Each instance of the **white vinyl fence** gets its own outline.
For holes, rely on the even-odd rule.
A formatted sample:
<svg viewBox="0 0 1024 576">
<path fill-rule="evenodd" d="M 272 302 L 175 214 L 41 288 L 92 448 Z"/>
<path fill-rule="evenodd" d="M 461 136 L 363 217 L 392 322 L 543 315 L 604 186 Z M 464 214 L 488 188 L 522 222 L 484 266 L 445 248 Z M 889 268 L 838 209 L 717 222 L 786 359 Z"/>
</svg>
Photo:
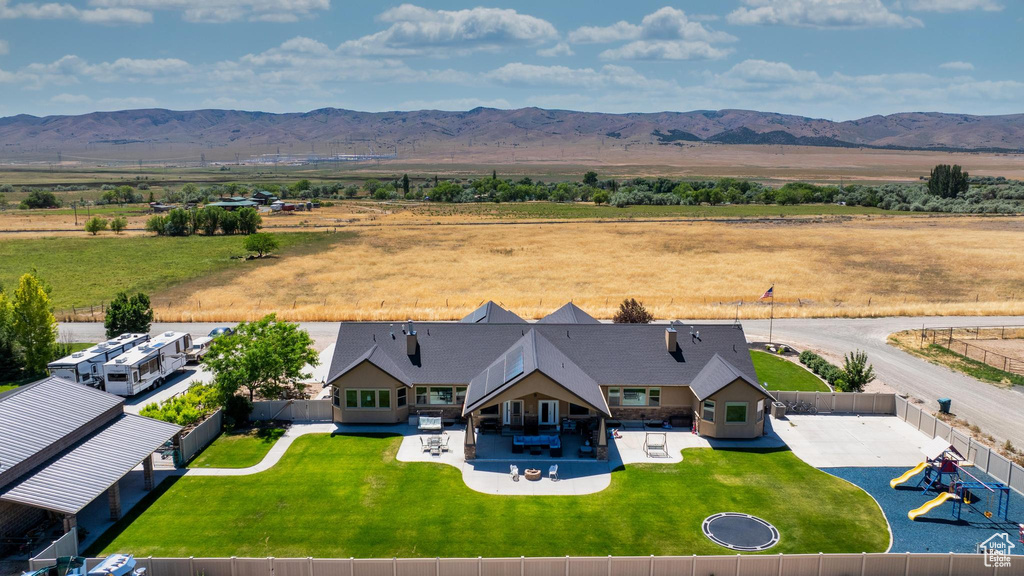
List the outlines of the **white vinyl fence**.
<svg viewBox="0 0 1024 576">
<path fill-rule="evenodd" d="M 146 567 L 148 576 L 711 576 L 854 576 L 1003 576 L 1024 574 L 1024 562 L 1014 563 L 1008 568 L 986 567 L 982 556 L 977 554 L 873 554 L 860 554 L 693 556 L 500 558 L 325 559 L 299 558 L 136 558 L 138 567 Z M 32 559 L 31 565 L 34 570 L 45 566 L 46 560 Z M 92 569 L 100 559 L 88 559 L 87 566 Z"/>
<path fill-rule="evenodd" d="M 987 473 L 997 480 L 1004 483 L 1024 496 L 1024 469 L 986 446 L 976 441 L 972 437 L 957 430 L 901 397 L 896 397 L 896 415 L 930 437 L 940 437 L 945 439 L 965 457 L 974 463 L 975 467 Z"/>
<path fill-rule="evenodd" d="M 330 400 L 296 400 L 258 401 L 253 403 L 253 410 L 250 416 L 250 421 L 269 420 L 311 421 L 313 422 L 322 421 L 328 422 L 333 420 L 333 414 Z"/>
<path fill-rule="evenodd" d="M 58 539 L 52 542 L 51 545 L 44 549 L 38 554 L 31 561 L 38 559 L 55 559 L 64 556 L 77 556 L 79 549 L 78 535 L 77 530 L 71 530 L 63 535 Z M 47 565 L 45 560 L 41 566 Z"/>
<path fill-rule="evenodd" d="M 884 414 L 889 415 L 896 414 L 896 395 L 891 393 L 857 393 L 823 392 L 768 391 L 778 402 L 805 402 L 814 406 L 818 413 Z"/>
<path fill-rule="evenodd" d="M 188 433 L 180 438 L 179 445 L 179 452 L 178 456 L 179 460 L 176 464 L 182 466 L 189 462 L 194 456 L 220 435 L 223 425 L 223 414 L 221 410 L 218 410 Z"/>
</svg>

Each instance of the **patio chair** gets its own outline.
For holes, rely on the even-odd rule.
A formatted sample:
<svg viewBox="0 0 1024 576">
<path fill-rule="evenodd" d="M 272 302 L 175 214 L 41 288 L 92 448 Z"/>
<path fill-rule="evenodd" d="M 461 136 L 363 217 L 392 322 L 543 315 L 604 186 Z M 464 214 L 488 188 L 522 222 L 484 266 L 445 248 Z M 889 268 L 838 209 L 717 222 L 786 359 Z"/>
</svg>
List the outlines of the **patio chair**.
<svg viewBox="0 0 1024 576">
<path fill-rule="evenodd" d="M 549 467 L 548 477 L 553 481 L 558 481 L 558 465 L 553 465 Z"/>
<path fill-rule="evenodd" d="M 449 442 L 450 438 L 446 434 L 443 441 L 440 445 L 441 450 L 446 452 L 449 451 Z"/>
<path fill-rule="evenodd" d="M 518 482 L 519 480 L 519 471 L 517 466 L 515 465 L 510 465 L 510 476 L 512 480 Z"/>
<path fill-rule="evenodd" d="M 419 440 L 421 444 L 421 451 L 425 452 L 429 450 L 430 448 L 429 444 L 426 442 L 424 440 L 421 436 Z"/>
</svg>

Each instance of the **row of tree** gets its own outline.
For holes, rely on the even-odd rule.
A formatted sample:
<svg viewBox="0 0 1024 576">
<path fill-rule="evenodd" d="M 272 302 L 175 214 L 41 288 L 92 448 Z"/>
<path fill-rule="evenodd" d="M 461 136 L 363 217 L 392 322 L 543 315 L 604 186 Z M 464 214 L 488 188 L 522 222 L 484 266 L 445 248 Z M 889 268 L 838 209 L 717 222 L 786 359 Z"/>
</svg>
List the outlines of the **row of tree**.
<svg viewBox="0 0 1024 576">
<path fill-rule="evenodd" d="M 262 227 L 262 218 L 255 208 L 245 207 L 235 211 L 229 211 L 217 206 L 207 206 L 202 208 L 194 208 L 188 209 L 176 208 L 164 215 L 154 215 L 146 222 L 146 230 L 160 235 L 173 236 L 187 236 L 200 233 L 207 235 L 214 235 L 219 231 L 226 235 L 239 234 L 252 235 Z"/>
</svg>

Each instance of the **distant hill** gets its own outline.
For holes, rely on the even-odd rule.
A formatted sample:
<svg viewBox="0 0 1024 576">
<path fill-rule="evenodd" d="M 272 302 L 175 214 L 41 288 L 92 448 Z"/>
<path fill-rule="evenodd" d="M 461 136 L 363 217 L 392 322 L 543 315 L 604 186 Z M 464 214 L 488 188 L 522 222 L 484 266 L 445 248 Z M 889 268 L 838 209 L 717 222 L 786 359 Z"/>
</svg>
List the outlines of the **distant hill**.
<svg viewBox="0 0 1024 576">
<path fill-rule="evenodd" d="M 55 151 L 89 158 L 89 151 L 105 151 L 99 157 L 118 149 L 153 150 L 155 156 L 168 156 L 158 150 L 207 149 L 215 157 L 269 153 L 295 154 L 343 152 L 391 147 L 415 150 L 417 146 L 439 149 L 445 145 L 507 146 L 607 142 L 622 144 L 686 145 L 696 143 L 782 145 L 988 151 L 1024 151 L 1024 114 L 995 116 L 936 113 L 904 113 L 840 122 L 774 113 L 740 110 L 613 114 L 527 108 L 512 110 L 477 108 L 466 112 L 422 111 L 370 113 L 328 108 L 304 113 L 277 114 L 227 110 L 175 111 L 156 109 L 98 112 L 75 116 L 17 116 L 0 118 L 0 160 L 51 156 Z"/>
</svg>

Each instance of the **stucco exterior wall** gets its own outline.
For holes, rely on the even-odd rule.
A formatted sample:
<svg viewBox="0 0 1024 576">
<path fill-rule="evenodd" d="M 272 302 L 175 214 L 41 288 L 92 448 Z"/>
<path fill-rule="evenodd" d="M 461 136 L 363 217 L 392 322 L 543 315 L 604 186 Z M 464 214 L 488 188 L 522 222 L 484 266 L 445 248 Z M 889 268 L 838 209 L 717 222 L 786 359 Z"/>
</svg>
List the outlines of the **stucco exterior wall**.
<svg viewBox="0 0 1024 576">
<path fill-rule="evenodd" d="M 413 398 L 413 390 L 404 384 L 368 362 L 364 362 L 330 384 L 340 390 L 340 405 L 333 406 L 334 421 L 340 423 L 373 423 L 380 424 L 395 423 L 407 420 L 409 413 L 409 404 Z M 390 391 L 391 408 L 347 408 L 345 394 L 348 389 L 356 390 L 369 389 L 386 389 Z M 398 388 L 407 388 L 407 406 L 398 407 L 397 392 Z"/>
<path fill-rule="evenodd" d="M 514 400 L 522 400 L 524 405 L 524 424 L 538 424 L 540 400 L 558 400 L 558 416 L 556 423 L 560 422 L 561 418 L 569 415 L 569 402 L 582 406 L 589 407 L 593 415 L 599 414 L 594 407 L 590 407 L 587 403 L 542 373 L 534 372 L 487 403 L 489 405 L 497 405 L 501 406 L 504 402 Z M 473 412 L 474 420 L 479 421 L 481 417 L 480 410 Z M 499 410 L 499 420 L 501 415 Z"/>
<path fill-rule="evenodd" d="M 695 416 L 699 419 L 698 428 L 700 435 L 715 438 L 740 439 L 747 439 L 759 437 L 763 434 L 764 413 L 759 421 L 757 417 L 757 402 L 764 399 L 767 412 L 767 398 L 753 387 L 741 380 L 737 380 L 714 394 L 709 399 L 715 401 L 715 408 L 714 421 L 704 420 L 701 405 L 694 397 Z M 747 417 L 745 423 L 726 423 L 726 416 L 727 404 L 731 402 L 747 402 Z"/>
<path fill-rule="evenodd" d="M 649 386 L 633 384 L 623 384 L 619 385 L 600 386 L 604 397 L 608 400 L 608 389 L 613 388 L 660 388 L 661 392 L 659 406 L 610 406 L 612 418 L 619 420 L 671 420 L 680 418 L 686 420 L 691 419 L 695 399 L 689 386 Z"/>
</svg>

